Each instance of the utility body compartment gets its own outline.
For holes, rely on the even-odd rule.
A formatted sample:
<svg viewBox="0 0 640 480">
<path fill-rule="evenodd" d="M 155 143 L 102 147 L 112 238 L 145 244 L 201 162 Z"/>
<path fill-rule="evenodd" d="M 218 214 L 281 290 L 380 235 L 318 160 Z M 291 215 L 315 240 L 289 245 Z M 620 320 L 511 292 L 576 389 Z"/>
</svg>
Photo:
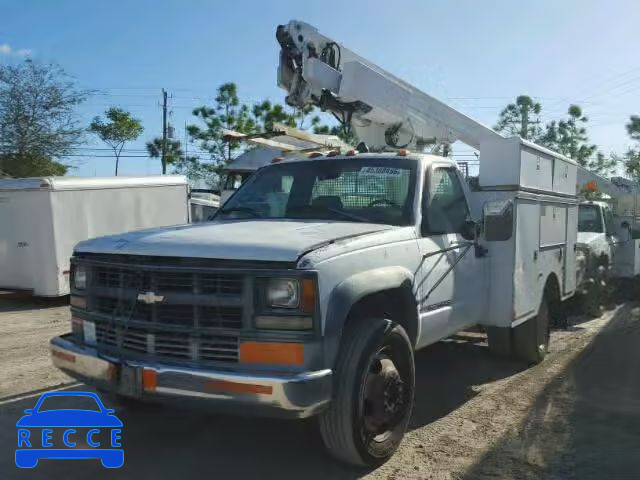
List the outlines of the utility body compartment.
<svg viewBox="0 0 640 480">
<path fill-rule="evenodd" d="M 577 167 L 574 162 L 551 151 L 517 137 L 507 139 L 487 140 L 481 144 L 480 170 L 479 181 L 480 186 L 484 188 L 507 190 L 512 189 L 525 190 L 548 193 L 566 196 L 575 196 L 576 186 Z"/>
<path fill-rule="evenodd" d="M 485 323 L 489 326 L 513 327 L 536 315 L 548 282 L 554 282 L 559 298 L 564 299 L 574 295 L 576 287 L 576 254 L 575 247 L 577 236 L 578 204 L 576 193 L 577 166 L 573 161 L 518 137 L 487 141 L 481 145 L 479 191 L 472 194 L 477 209 L 482 209 L 485 227 L 483 242 L 488 251 L 488 312 Z M 501 223 L 503 231 L 498 236 L 491 230 Z M 507 221 L 511 231 L 503 232 Z"/>
</svg>

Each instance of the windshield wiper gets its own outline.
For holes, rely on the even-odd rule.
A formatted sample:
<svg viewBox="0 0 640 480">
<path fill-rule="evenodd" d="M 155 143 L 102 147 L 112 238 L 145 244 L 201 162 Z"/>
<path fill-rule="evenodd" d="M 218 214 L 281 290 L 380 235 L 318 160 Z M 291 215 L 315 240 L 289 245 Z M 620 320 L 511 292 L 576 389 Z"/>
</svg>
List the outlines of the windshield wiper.
<svg viewBox="0 0 640 480">
<path fill-rule="evenodd" d="M 219 210 L 220 213 L 225 214 L 233 212 L 240 212 L 247 213 L 256 218 L 261 218 L 262 216 L 255 210 L 251 208 L 247 207 L 244 207 L 239 206 L 235 207 L 232 207 L 224 209 Z"/>
<path fill-rule="evenodd" d="M 344 218 L 352 220 L 359 222 L 368 223 L 373 223 L 369 219 L 353 214 L 347 212 L 342 210 L 336 209 L 322 205 L 298 205 L 294 207 L 294 209 L 315 211 L 320 210 L 332 213 L 343 217 Z"/>
<path fill-rule="evenodd" d="M 321 207 L 323 208 L 327 211 L 340 215 L 341 215 L 345 218 L 351 219 L 359 222 L 368 223 L 372 223 L 369 219 L 353 214 L 347 212 L 342 210 L 330 208 L 331 207 Z"/>
</svg>

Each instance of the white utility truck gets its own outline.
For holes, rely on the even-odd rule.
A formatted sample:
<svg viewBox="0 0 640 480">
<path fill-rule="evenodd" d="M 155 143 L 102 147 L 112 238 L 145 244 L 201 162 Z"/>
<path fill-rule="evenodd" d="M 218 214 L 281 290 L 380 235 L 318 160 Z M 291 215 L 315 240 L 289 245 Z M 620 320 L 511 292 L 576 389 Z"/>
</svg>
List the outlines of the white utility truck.
<svg viewBox="0 0 640 480">
<path fill-rule="evenodd" d="M 607 179 L 579 166 L 578 171 L 578 187 L 583 195 L 596 196 L 597 199 L 582 198 L 579 205 L 577 247 L 580 254 L 585 255 L 587 276 L 593 276 L 599 267 L 604 267 L 607 277 L 629 279 L 640 275 L 640 241 L 638 228 L 640 219 L 640 190 L 637 185 L 619 178 Z"/>
<path fill-rule="evenodd" d="M 576 291 L 575 247 L 577 232 L 576 163 L 520 138 L 506 138 L 368 62 L 308 24 L 293 20 L 276 31 L 281 50 L 278 80 L 291 106 L 315 105 L 349 122 L 362 145 L 349 151 L 290 156 L 259 169 L 220 209 L 212 222 L 104 237 L 78 244 L 72 259 L 72 333 L 51 339 L 52 362 L 76 378 L 117 395 L 139 399 L 187 398 L 247 414 L 305 417 L 317 415 L 320 433 L 331 455 L 353 465 L 377 465 L 387 460 L 396 450 L 406 430 L 414 402 L 414 351 L 479 323 L 487 328 L 491 350 L 537 364 L 546 356 L 551 314 Z M 431 142 L 452 142 L 459 140 L 480 151 L 479 190 L 471 192 L 453 159 L 412 152 Z"/>
<path fill-rule="evenodd" d="M 60 296 L 69 294 L 70 257 L 76 244 L 88 238 L 146 228 L 182 224 L 188 221 L 187 186 L 186 178 L 182 176 L 159 176 L 155 177 L 115 177 L 103 178 L 59 177 L 12 179 L 0 179 L 0 289 L 27 290 L 38 296 Z"/>
</svg>

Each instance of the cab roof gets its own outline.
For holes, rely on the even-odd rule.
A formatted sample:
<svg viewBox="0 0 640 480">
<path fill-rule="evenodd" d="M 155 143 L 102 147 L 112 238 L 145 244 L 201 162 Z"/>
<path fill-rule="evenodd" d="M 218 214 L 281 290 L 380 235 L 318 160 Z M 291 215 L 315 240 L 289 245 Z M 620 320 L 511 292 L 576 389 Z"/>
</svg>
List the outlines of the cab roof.
<svg viewBox="0 0 640 480">
<path fill-rule="evenodd" d="M 271 162 L 271 164 L 294 163 L 313 161 L 332 160 L 350 160 L 362 158 L 374 158 L 403 159 L 407 159 L 422 163 L 429 164 L 436 161 L 445 162 L 456 163 L 453 159 L 432 154 L 410 153 L 406 155 L 400 155 L 395 152 L 381 152 L 379 153 L 359 153 L 355 155 L 348 156 L 343 154 L 339 155 L 328 156 L 324 153 L 315 157 L 301 156 L 297 155 L 295 156 L 279 157 L 281 160 Z"/>
</svg>

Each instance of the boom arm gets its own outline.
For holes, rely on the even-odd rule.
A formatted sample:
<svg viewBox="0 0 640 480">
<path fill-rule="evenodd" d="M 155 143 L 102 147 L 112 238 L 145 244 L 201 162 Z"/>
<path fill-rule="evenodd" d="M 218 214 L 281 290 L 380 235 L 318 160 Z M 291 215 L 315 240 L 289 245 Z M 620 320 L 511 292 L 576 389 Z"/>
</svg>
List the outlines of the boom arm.
<svg viewBox="0 0 640 480">
<path fill-rule="evenodd" d="M 433 143 L 451 143 L 457 140 L 479 150 L 481 142 L 491 138 L 502 138 L 498 133 L 405 82 L 361 57 L 337 42 L 320 34 L 316 28 L 303 22 L 294 20 L 278 27 L 276 36 L 281 46 L 280 61 L 278 71 L 278 85 L 289 92 L 286 100 L 289 105 L 299 107 L 310 104 L 333 113 L 342 121 L 350 124 L 358 138 L 376 149 L 424 146 Z"/>
</svg>

